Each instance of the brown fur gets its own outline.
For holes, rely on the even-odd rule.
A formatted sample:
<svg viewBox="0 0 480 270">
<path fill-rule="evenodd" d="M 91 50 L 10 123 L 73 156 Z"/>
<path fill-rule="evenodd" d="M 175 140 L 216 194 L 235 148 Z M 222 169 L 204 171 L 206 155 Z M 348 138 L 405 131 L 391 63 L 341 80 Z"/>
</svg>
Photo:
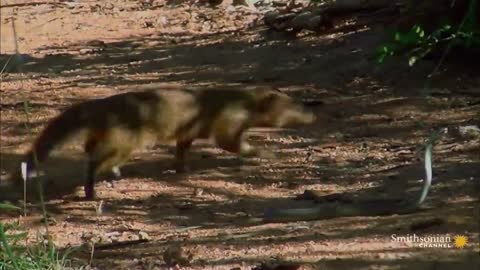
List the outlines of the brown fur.
<svg viewBox="0 0 480 270">
<path fill-rule="evenodd" d="M 153 138 L 161 143 L 176 142 L 176 171 L 181 172 L 185 170 L 185 161 L 189 148 L 196 138 L 213 138 L 216 144 L 224 150 L 248 157 L 261 155 L 263 152 L 245 141 L 245 131 L 252 127 L 283 127 L 295 124 L 305 124 L 312 123 L 316 117 L 286 95 L 272 90 L 243 90 L 229 89 L 213 90 L 154 90 L 126 93 L 89 101 L 74 105 L 51 121 L 36 140 L 31 150 L 27 153 L 26 158 L 30 168 L 34 168 L 36 163 L 45 160 L 53 148 L 82 130 L 87 131 L 84 148 L 88 158 L 88 174 L 85 185 L 85 194 L 87 198 L 95 197 L 94 187 L 95 179 L 98 173 L 111 169 L 119 174 L 118 167 L 127 161 L 133 151 Z"/>
</svg>

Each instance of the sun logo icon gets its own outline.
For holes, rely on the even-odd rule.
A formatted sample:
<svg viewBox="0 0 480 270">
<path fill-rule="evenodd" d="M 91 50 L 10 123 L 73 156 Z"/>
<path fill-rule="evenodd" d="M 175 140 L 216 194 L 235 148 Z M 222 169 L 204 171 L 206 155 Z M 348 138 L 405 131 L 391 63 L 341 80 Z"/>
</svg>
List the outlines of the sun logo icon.
<svg viewBox="0 0 480 270">
<path fill-rule="evenodd" d="M 466 236 L 462 235 L 458 235 L 454 236 L 454 246 L 457 248 L 463 248 L 467 245 L 468 241 L 468 238 Z"/>
</svg>

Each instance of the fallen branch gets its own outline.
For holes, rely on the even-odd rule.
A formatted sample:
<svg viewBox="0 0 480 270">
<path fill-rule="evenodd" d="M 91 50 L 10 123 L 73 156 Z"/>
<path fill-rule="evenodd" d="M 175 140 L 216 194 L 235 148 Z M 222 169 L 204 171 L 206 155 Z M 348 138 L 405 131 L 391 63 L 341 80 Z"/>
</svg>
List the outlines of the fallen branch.
<svg viewBox="0 0 480 270">
<path fill-rule="evenodd" d="M 296 33 L 303 30 L 317 32 L 329 29 L 334 27 L 334 18 L 350 16 L 358 12 L 368 12 L 386 9 L 398 8 L 399 4 L 394 1 L 382 0 L 338 0 L 331 3 L 318 6 L 314 6 L 308 7 L 302 10 L 294 10 L 290 8 L 279 9 L 272 11 L 266 13 L 264 17 L 264 23 L 273 30 L 280 31 L 284 31 Z"/>
<path fill-rule="evenodd" d="M 95 250 L 101 250 L 117 248 L 134 245 L 144 243 L 149 241 L 149 239 L 139 239 L 135 240 L 123 241 L 109 243 L 101 244 L 97 244 L 93 247 L 95 247 Z"/>
</svg>

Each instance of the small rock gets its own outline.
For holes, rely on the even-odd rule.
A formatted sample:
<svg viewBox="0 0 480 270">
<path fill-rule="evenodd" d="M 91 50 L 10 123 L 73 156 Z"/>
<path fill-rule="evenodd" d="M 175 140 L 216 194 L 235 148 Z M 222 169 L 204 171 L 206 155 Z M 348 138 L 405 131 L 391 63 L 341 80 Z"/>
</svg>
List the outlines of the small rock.
<svg viewBox="0 0 480 270">
<path fill-rule="evenodd" d="M 140 231 L 139 234 L 140 240 L 150 240 L 151 238 L 146 232 Z"/>
<path fill-rule="evenodd" d="M 468 126 L 462 126 L 458 127 L 458 132 L 461 137 L 465 139 L 473 139 L 480 138 L 480 129 L 478 126 L 474 125 L 470 125 Z"/>
<path fill-rule="evenodd" d="M 163 258 L 165 262 L 168 266 L 183 265 L 188 265 L 192 259 L 192 255 L 186 256 L 184 252 L 179 244 L 175 244 L 170 246 L 164 251 Z"/>
<path fill-rule="evenodd" d="M 202 27 L 202 31 L 203 31 L 207 32 L 212 30 L 212 25 L 206 22 L 205 22 Z"/>
<path fill-rule="evenodd" d="M 198 196 L 197 197 L 202 195 L 203 193 L 203 189 L 199 188 L 195 188 L 194 191 L 194 196 Z"/>
<path fill-rule="evenodd" d="M 138 235 L 129 235 L 129 240 L 136 241 L 140 239 L 140 236 Z"/>
<path fill-rule="evenodd" d="M 168 24 L 168 20 L 166 16 L 161 16 L 157 19 L 157 23 L 163 26 L 169 25 Z"/>
<path fill-rule="evenodd" d="M 236 12 L 236 8 L 232 5 L 231 5 L 227 7 L 226 10 L 227 13 L 232 13 Z"/>
<path fill-rule="evenodd" d="M 42 223 L 46 223 L 51 226 L 54 225 L 58 224 L 57 223 L 56 219 L 47 215 L 46 219 L 44 218 L 41 219 L 41 220 Z"/>
<path fill-rule="evenodd" d="M 153 22 L 150 21 L 146 21 L 143 23 L 143 27 L 148 28 L 152 28 L 154 26 Z"/>
<path fill-rule="evenodd" d="M 80 55 L 81 54 L 85 54 L 92 53 L 93 51 L 92 49 L 88 48 L 83 48 L 79 50 Z"/>
<path fill-rule="evenodd" d="M 109 244 L 113 242 L 113 240 L 111 238 L 103 236 L 102 236 L 98 238 L 96 242 L 95 240 L 96 243 Z"/>
<path fill-rule="evenodd" d="M 120 236 L 121 234 L 121 233 L 117 231 L 115 231 L 106 233 L 104 234 L 108 237 L 115 236 Z"/>
<path fill-rule="evenodd" d="M 105 47 L 106 45 L 104 41 L 100 40 L 93 39 L 95 40 L 91 40 L 87 42 L 86 43 L 87 46 L 98 47 Z"/>
<path fill-rule="evenodd" d="M 104 9 L 112 10 L 114 7 L 113 3 L 106 3 L 104 7 Z"/>
</svg>

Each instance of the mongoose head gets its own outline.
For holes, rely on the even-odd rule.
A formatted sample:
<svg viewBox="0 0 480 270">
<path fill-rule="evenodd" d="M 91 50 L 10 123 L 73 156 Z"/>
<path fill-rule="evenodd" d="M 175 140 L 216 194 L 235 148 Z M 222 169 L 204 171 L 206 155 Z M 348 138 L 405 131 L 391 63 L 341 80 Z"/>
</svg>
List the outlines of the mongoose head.
<svg viewBox="0 0 480 270">
<path fill-rule="evenodd" d="M 264 127 L 275 127 L 279 128 L 300 125 L 310 124 L 314 122 L 316 118 L 314 114 L 306 109 L 303 105 L 297 102 L 287 95 L 278 91 L 270 90 L 265 90 L 257 92 L 257 114 L 255 118 L 255 126 Z"/>
</svg>

